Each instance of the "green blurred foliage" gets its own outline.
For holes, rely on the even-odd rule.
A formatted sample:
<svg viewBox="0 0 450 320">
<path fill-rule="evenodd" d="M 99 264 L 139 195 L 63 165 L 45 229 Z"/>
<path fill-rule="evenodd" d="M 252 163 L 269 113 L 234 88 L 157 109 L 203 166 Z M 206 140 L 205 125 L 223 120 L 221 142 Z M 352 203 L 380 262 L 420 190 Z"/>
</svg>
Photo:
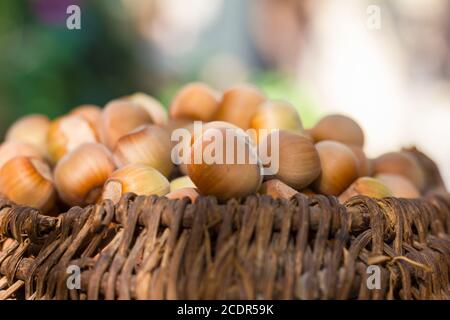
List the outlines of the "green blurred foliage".
<svg viewBox="0 0 450 320">
<path fill-rule="evenodd" d="M 255 76 L 253 82 L 261 88 L 267 95 L 270 99 L 287 101 L 295 106 L 301 116 L 302 121 L 305 128 L 310 128 L 318 121 L 320 114 L 316 111 L 321 109 L 308 94 L 308 90 L 305 91 L 306 85 L 299 84 L 296 80 L 276 72 L 268 72 L 264 73 L 261 73 Z"/>
<path fill-rule="evenodd" d="M 82 30 L 67 30 L 65 20 L 56 24 L 46 23 L 42 21 L 32 5 L 33 1 L 68 1 L 64 0 L 16 0 L 0 2 L 0 138 L 4 134 L 9 125 L 20 116 L 33 113 L 42 113 L 54 118 L 81 104 L 90 103 L 102 106 L 112 99 L 138 91 L 146 92 L 161 100 L 164 105 L 168 106 L 176 91 L 187 82 L 200 80 L 202 65 L 206 59 L 204 49 L 200 48 L 189 60 L 189 71 L 179 72 L 179 68 L 163 69 L 153 54 L 155 49 L 138 35 L 124 9 L 120 0 L 110 0 L 82 1 Z M 299 109 L 305 127 L 310 127 L 317 119 L 316 108 L 312 100 L 296 81 L 279 73 L 265 70 L 266 66 L 258 66 L 248 80 L 257 85 L 272 99 L 281 99 L 289 101 Z M 201 43 L 207 48 L 211 45 L 207 43 Z"/>
<path fill-rule="evenodd" d="M 128 36 L 133 32 L 117 32 L 123 28 L 128 28 L 126 21 L 120 21 L 104 8 L 113 2 L 120 9 L 120 1 L 103 0 L 103 1 L 86 1 L 83 5 L 81 30 L 67 30 L 65 23 L 54 25 L 42 23 L 33 12 L 29 1 L 0 1 L 0 8 L 0 71 L 0 134 L 3 134 L 8 125 L 16 118 L 22 115 L 32 113 L 42 113 L 54 117 L 60 115 L 77 105 L 84 103 L 93 103 L 102 105 L 111 98 L 127 94 L 139 88 L 134 72 L 137 68 L 132 49 L 134 39 Z"/>
</svg>

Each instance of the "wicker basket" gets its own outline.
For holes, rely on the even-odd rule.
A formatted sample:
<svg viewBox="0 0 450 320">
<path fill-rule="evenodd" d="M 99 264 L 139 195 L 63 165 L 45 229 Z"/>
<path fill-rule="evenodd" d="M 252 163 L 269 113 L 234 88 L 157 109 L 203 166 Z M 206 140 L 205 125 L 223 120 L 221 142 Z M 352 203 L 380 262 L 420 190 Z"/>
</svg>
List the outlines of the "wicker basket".
<svg viewBox="0 0 450 320">
<path fill-rule="evenodd" d="M 266 196 L 251 196 L 241 201 L 231 200 L 225 204 L 218 204 L 214 198 L 202 197 L 193 205 L 188 199 L 180 200 L 152 197 L 138 197 L 128 194 L 115 206 L 109 201 L 85 208 L 72 208 L 66 213 L 54 218 L 41 215 L 34 209 L 14 205 L 6 200 L 0 201 L 0 234 L 3 244 L 0 256 L 0 299 L 14 298 L 19 299 L 449 299 L 450 241 L 450 198 L 449 194 L 431 195 L 419 200 L 408 200 L 392 198 L 376 200 L 365 197 L 355 197 L 342 206 L 334 197 L 316 196 L 311 198 L 298 194 L 290 200 L 275 200 Z M 69 290 L 67 284 L 69 266 L 78 266 L 81 271 L 81 290 Z M 369 289 L 367 284 L 369 264 L 379 266 L 381 278 L 381 289 Z"/>
<path fill-rule="evenodd" d="M 125 195 L 116 207 L 109 201 L 85 208 L 75 207 L 57 217 L 44 216 L 34 209 L 16 205 L 6 200 L 0 200 L 0 300 L 7 299 L 450 299 L 450 196 L 445 190 L 441 176 L 434 162 L 414 148 L 405 150 L 416 157 L 427 174 L 426 188 L 427 196 L 416 200 L 389 198 L 379 200 L 358 196 L 341 205 L 334 197 L 319 196 L 307 197 L 299 193 L 289 200 L 276 200 L 266 196 L 254 196 L 221 204 L 214 198 L 201 197 L 193 204 L 188 200 L 169 200 L 165 198 Z M 71 270 L 78 270 L 80 289 L 69 289 L 68 282 L 72 278 Z M 372 274 L 369 270 L 378 270 L 379 286 L 371 287 L 368 283 Z"/>
</svg>

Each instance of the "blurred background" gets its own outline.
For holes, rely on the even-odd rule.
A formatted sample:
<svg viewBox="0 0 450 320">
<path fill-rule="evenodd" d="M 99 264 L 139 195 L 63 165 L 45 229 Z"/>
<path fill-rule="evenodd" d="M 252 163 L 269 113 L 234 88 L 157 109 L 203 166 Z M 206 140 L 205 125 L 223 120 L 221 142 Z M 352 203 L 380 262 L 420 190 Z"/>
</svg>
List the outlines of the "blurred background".
<svg viewBox="0 0 450 320">
<path fill-rule="evenodd" d="M 271 98 L 288 100 L 298 108 L 306 127 L 310 127 L 324 114 L 338 112 L 350 115 L 364 127 L 367 138 L 366 151 L 370 157 L 414 144 L 437 161 L 450 187 L 450 0 L 247 0 L 94 0 L 7 0 L 0 2 L 0 133 L 1 137 L 11 122 L 24 114 L 42 113 L 55 117 L 82 103 L 104 104 L 111 99 L 138 91 L 146 92 L 158 98 L 167 106 L 173 94 L 181 85 L 191 81 L 205 81 L 219 90 L 240 82 L 249 82 L 259 85 Z M 71 3 L 81 7 L 81 30 L 68 30 L 66 9 Z"/>
</svg>

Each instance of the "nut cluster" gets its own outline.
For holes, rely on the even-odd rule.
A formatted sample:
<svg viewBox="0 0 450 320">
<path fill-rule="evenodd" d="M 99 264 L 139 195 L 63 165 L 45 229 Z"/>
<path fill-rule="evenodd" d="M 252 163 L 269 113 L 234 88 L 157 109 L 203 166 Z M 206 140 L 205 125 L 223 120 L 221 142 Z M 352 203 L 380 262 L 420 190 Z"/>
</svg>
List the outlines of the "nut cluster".
<svg viewBox="0 0 450 320">
<path fill-rule="evenodd" d="M 180 89 L 170 104 L 168 112 L 160 102 L 145 93 L 137 93 L 111 101 L 103 108 L 93 105 L 82 105 L 53 121 L 42 115 L 29 115 L 16 121 L 7 132 L 5 142 L 0 145 L 0 193 L 15 202 L 37 208 L 48 214 L 57 214 L 60 206 L 84 206 L 108 199 L 117 203 L 123 194 L 130 192 L 140 195 L 156 195 L 176 199 L 187 197 L 193 201 L 200 195 L 212 195 L 223 201 L 233 198 L 240 198 L 257 192 L 281 198 L 288 198 L 299 191 L 309 196 L 317 193 L 337 196 L 342 201 L 359 194 L 375 197 L 395 196 L 409 198 L 420 197 L 426 188 L 424 170 L 413 156 L 404 151 L 387 153 L 375 159 L 369 159 L 364 152 L 364 132 L 357 122 L 345 115 L 330 115 L 323 118 L 312 128 L 305 129 L 296 107 L 285 101 L 271 100 L 256 87 L 249 85 L 235 86 L 221 93 L 202 83 L 191 83 Z M 220 146 L 230 139 L 243 146 L 245 158 L 254 160 L 244 164 L 192 162 L 175 165 L 173 159 L 174 142 L 170 140 L 173 131 L 181 127 L 193 133 L 189 146 L 189 157 L 208 151 L 215 132 L 224 133 Z M 263 176 L 264 169 L 271 164 L 262 162 L 259 153 L 263 149 L 278 157 L 278 172 Z M 193 132 L 193 121 L 203 122 L 202 132 Z M 277 144 L 273 145 L 273 133 L 269 130 L 277 130 Z"/>
</svg>

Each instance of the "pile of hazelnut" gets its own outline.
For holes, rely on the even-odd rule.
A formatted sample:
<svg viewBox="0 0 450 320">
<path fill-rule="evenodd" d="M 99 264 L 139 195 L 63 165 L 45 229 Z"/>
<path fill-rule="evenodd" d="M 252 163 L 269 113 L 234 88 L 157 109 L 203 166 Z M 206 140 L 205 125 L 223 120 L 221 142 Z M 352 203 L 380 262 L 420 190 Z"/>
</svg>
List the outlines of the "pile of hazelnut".
<svg viewBox="0 0 450 320">
<path fill-rule="evenodd" d="M 212 195 L 223 201 L 233 198 L 240 198 L 257 193 L 268 194 L 276 198 L 288 198 L 297 193 L 335 195 L 343 202 L 358 193 L 378 198 L 390 196 L 409 198 L 419 197 L 424 187 L 424 173 L 416 159 L 405 152 L 391 152 L 374 159 L 368 159 L 363 151 L 364 141 L 363 131 L 355 121 L 343 115 L 332 115 L 322 118 L 313 128 L 306 130 L 295 107 L 288 102 L 270 100 L 256 87 L 249 85 L 239 85 L 220 93 L 203 83 L 192 83 L 183 87 L 171 101 L 168 114 L 162 104 L 149 95 L 138 93 L 111 101 L 103 109 L 94 105 L 81 105 L 66 115 L 52 121 L 43 115 L 30 115 L 16 121 L 7 131 L 6 140 L 0 147 L 0 193 L 11 201 L 36 208 L 49 215 L 56 215 L 61 206 L 84 206 L 110 199 L 116 204 L 123 194 L 130 192 L 140 195 L 156 195 L 176 199 L 187 197 L 194 201 L 200 195 Z M 277 151 L 279 158 L 279 170 L 271 176 L 263 176 L 263 167 L 269 165 L 260 161 L 244 164 L 197 163 L 193 162 L 175 165 L 173 159 L 174 144 L 170 136 L 175 129 L 184 128 L 192 131 L 193 121 L 201 121 L 204 125 L 200 136 L 193 136 L 190 145 L 192 152 L 208 147 L 203 138 L 211 130 L 231 130 L 234 138 L 248 141 L 245 152 L 250 156 L 256 154 L 259 148 L 271 149 L 270 133 L 250 136 L 243 130 L 279 129 Z"/>
</svg>

